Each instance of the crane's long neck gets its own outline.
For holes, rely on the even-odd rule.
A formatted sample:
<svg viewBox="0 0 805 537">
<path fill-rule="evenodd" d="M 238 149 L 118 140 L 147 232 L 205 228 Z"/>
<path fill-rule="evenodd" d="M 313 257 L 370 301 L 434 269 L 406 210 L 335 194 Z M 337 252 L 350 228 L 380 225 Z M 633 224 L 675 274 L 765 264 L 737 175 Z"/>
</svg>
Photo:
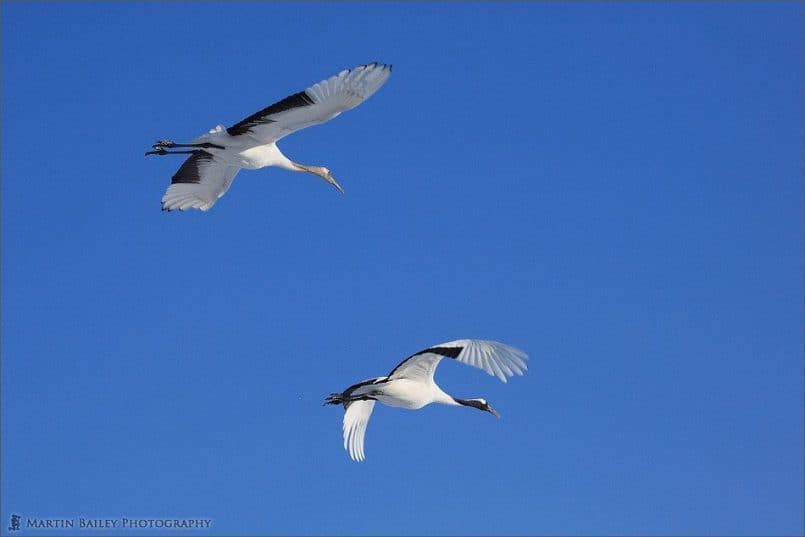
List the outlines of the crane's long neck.
<svg viewBox="0 0 805 537">
<path fill-rule="evenodd" d="M 468 406 L 480 409 L 481 410 L 485 410 L 483 404 L 481 400 L 474 399 L 470 399 L 452 398 L 455 402 L 456 405 Z"/>
<path fill-rule="evenodd" d="M 288 169 L 295 171 L 311 173 L 323 177 L 324 175 L 324 168 L 318 166 L 310 165 L 306 165 L 290 161 L 290 166 Z"/>
<path fill-rule="evenodd" d="M 455 398 L 445 392 L 434 382 L 433 382 L 429 388 L 431 392 L 430 394 L 431 402 L 451 406 L 456 406 L 460 405 Z"/>
</svg>

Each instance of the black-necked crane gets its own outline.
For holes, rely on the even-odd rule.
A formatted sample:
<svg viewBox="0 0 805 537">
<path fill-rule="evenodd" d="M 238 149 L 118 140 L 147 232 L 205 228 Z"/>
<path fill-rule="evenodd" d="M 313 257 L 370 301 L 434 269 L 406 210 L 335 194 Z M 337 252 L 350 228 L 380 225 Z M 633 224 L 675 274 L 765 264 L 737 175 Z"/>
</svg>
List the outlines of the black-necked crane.
<svg viewBox="0 0 805 537">
<path fill-rule="evenodd" d="M 330 120 L 345 111 L 354 108 L 371 96 L 384 84 L 391 74 L 391 65 L 370 63 L 340 73 L 309 87 L 257 112 L 228 128 L 219 125 L 189 143 L 176 143 L 170 140 L 158 140 L 146 155 L 190 154 L 174 176 L 162 199 L 162 210 L 210 209 L 228 189 L 241 168 L 253 169 L 274 166 L 293 171 L 314 173 L 342 192 L 344 191 L 326 167 L 300 164 L 289 160 L 277 147 L 276 142 L 295 131 Z M 167 151 L 174 148 L 188 148 L 175 151 Z"/>
<path fill-rule="evenodd" d="M 442 358 L 450 358 L 462 363 L 485 370 L 490 375 L 496 376 L 503 382 L 515 374 L 522 375 L 527 368 L 527 355 L 521 350 L 499 342 L 470 339 L 462 339 L 433 346 L 410 356 L 398 365 L 386 376 L 369 379 L 353 385 L 340 393 L 334 393 L 327 397 L 324 404 L 340 404 L 344 405 L 343 431 L 344 447 L 355 461 L 365 460 L 364 443 L 365 431 L 376 401 L 389 406 L 416 410 L 432 403 L 473 407 L 500 417 L 484 398 L 464 399 L 456 398 L 444 392 L 434 381 L 434 372 Z"/>
</svg>

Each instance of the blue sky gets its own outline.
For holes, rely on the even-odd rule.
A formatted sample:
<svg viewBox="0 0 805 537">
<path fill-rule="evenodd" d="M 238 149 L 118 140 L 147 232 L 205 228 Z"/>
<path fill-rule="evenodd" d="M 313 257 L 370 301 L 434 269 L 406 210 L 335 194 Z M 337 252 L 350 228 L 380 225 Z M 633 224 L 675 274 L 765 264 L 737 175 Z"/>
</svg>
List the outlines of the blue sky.
<svg viewBox="0 0 805 537">
<path fill-rule="evenodd" d="M 2 496 L 0 529 L 5 535 L 11 513 L 40 518 L 201 517 L 213 519 L 212 529 L 192 534 L 801 534 L 803 526 L 803 5 L 795 2 L 410 4 L 153 3 L 149 4 L 2 3 Z M 244 172 L 210 213 L 162 213 L 158 203 L 180 159 L 142 156 L 156 138 L 187 140 L 219 123 L 232 124 L 264 106 L 348 67 L 375 60 L 395 64 L 390 82 L 359 108 L 280 142 L 290 159 L 329 167 L 347 192 L 340 194 L 313 176 L 272 169 Z M 500 420 L 467 408 L 428 407 L 418 413 L 377 406 L 367 431 L 366 463 L 353 463 L 342 448 L 340 409 L 320 406 L 325 396 L 364 378 L 385 374 L 404 357 L 432 344 L 468 337 L 500 340 L 528 351 L 531 370 L 505 385 L 475 369 L 445 362 L 436 375 L 443 388 L 459 397 L 485 397 L 503 414 Z"/>
</svg>

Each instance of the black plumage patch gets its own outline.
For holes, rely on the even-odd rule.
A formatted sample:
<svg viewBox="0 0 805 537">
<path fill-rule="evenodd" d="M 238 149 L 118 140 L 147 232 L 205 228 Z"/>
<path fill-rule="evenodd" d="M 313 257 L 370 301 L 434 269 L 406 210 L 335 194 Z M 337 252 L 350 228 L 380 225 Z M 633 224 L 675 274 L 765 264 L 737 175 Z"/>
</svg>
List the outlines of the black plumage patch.
<svg viewBox="0 0 805 537">
<path fill-rule="evenodd" d="M 314 104 L 313 100 L 307 95 L 305 91 L 301 91 L 267 107 L 246 118 L 227 129 L 228 134 L 235 136 L 243 134 L 249 131 L 251 127 L 261 124 L 272 122 L 267 116 L 295 108 L 307 106 Z"/>
<path fill-rule="evenodd" d="M 382 377 L 377 377 L 379 378 L 369 379 L 369 380 L 357 383 L 347 388 L 342 394 L 345 397 L 349 397 L 359 388 L 364 386 L 383 383 L 387 381 L 387 379 Z"/>
<path fill-rule="evenodd" d="M 200 184 L 201 180 L 201 167 L 204 163 L 213 159 L 212 154 L 200 150 L 194 152 L 182 165 L 172 178 L 171 184 L 182 183 Z"/>
<path fill-rule="evenodd" d="M 465 347 L 459 346 L 455 347 L 432 347 L 414 354 L 404 360 L 399 364 L 389 373 L 388 377 L 392 377 L 404 364 L 420 355 L 431 353 L 446 357 L 455 359 Z"/>
<path fill-rule="evenodd" d="M 453 400 L 462 405 L 474 407 L 480 410 L 489 411 L 489 407 L 488 404 L 477 400 L 466 400 L 458 398 L 453 397 Z"/>
<path fill-rule="evenodd" d="M 458 346 L 456 347 L 433 347 L 420 352 L 413 356 L 415 356 L 427 353 L 432 353 L 451 358 L 455 359 L 459 355 L 463 349 L 463 347 Z"/>
</svg>

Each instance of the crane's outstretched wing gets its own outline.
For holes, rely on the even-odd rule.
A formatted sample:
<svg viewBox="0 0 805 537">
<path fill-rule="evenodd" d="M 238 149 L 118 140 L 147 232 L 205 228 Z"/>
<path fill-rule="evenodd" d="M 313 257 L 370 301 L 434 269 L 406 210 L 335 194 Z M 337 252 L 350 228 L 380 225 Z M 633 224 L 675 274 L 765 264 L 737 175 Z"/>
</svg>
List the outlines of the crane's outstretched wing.
<svg viewBox="0 0 805 537">
<path fill-rule="evenodd" d="M 522 376 L 527 367 L 527 354 L 521 350 L 502 343 L 491 341 L 463 339 L 440 344 L 421 351 L 409 357 L 394 368 L 388 376 L 389 380 L 401 378 L 431 380 L 435 370 L 442 358 L 451 358 L 468 365 L 482 369 L 490 375 L 497 376 L 502 382 L 507 382 L 507 378 L 516 374 Z"/>
<path fill-rule="evenodd" d="M 356 67 L 351 70 L 345 70 L 302 91 L 292 95 L 246 118 L 226 130 L 231 136 L 248 135 L 263 144 L 274 142 L 295 131 L 310 126 L 328 121 L 343 112 L 355 107 L 375 93 L 386 81 L 391 73 L 391 65 L 374 63 Z"/>
<path fill-rule="evenodd" d="M 218 160 L 211 154 L 204 151 L 197 151 L 186 160 L 172 178 L 172 183 L 166 191 L 162 199 L 162 209 L 167 211 L 194 208 L 206 211 L 227 191 L 240 168 L 235 166 L 230 166 Z"/>
<path fill-rule="evenodd" d="M 364 448 L 364 440 L 366 428 L 375 404 L 375 400 L 360 400 L 347 403 L 343 421 L 343 426 L 344 448 L 349 451 L 350 457 L 356 461 L 362 461 L 365 459 Z"/>
</svg>

